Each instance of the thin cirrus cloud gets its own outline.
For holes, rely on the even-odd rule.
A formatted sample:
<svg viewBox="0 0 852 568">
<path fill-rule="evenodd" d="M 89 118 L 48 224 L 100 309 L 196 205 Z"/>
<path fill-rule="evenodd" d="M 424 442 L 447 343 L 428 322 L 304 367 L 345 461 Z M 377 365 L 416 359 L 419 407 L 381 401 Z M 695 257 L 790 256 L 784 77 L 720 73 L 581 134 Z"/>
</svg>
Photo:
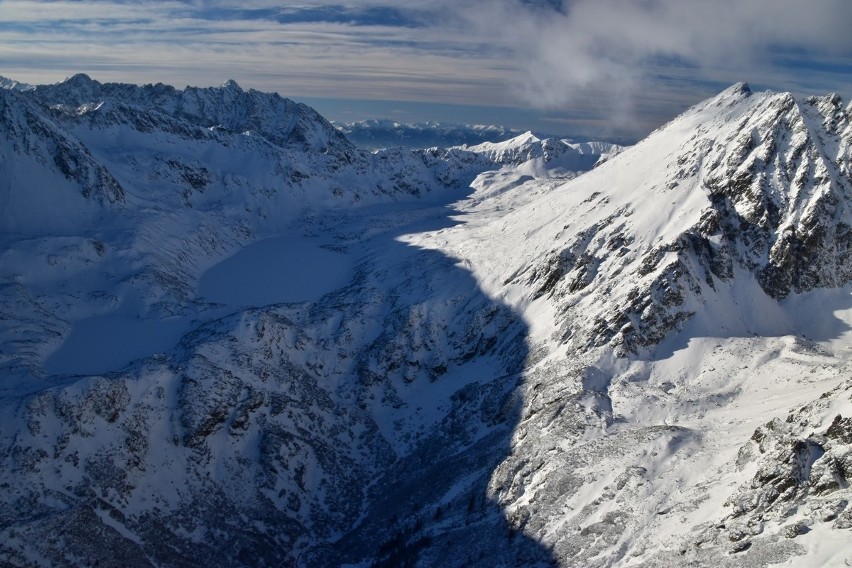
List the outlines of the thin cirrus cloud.
<svg viewBox="0 0 852 568">
<path fill-rule="evenodd" d="M 216 84 L 231 76 L 259 88 L 288 89 L 290 95 L 344 94 L 335 92 L 343 85 L 350 96 L 409 99 L 418 96 L 452 102 L 475 102 L 473 88 L 500 79 L 491 64 L 469 64 L 470 42 L 459 42 L 437 29 L 428 28 L 412 16 L 405 16 L 399 8 L 307 6 L 296 9 L 271 8 L 259 3 L 241 3 L 240 9 L 220 3 L 149 2 L 126 4 L 106 2 L 39 2 L 9 1 L 0 3 L 0 60 L 3 72 L 27 81 L 57 80 L 82 69 L 108 80 L 159 80 L 182 84 Z"/>
<path fill-rule="evenodd" d="M 0 0 L 0 74 L 28 82 L 52 82 L 82 70 L 102 80 L 208 85 L 234 78 L 248 86 L 303 98 L 329 97 L 354 100 L 414 101 L 483 107 L 540 108 L 541 129 L 547 122 L 562 129 L 641 135 L 688 105 L 735 81 L 746 80 L 757 86 L 801 92 L 837 91 L 846 96 L 852 88 L 852 35 L 845 29 L 852 20 L 852 2 L 845 0 L 575 0 L 481 0 L 466 3 L 363 0 L 333 3 L 305 0 L 294 6 L 263 0 L 219 1 Z"/>
</svg>

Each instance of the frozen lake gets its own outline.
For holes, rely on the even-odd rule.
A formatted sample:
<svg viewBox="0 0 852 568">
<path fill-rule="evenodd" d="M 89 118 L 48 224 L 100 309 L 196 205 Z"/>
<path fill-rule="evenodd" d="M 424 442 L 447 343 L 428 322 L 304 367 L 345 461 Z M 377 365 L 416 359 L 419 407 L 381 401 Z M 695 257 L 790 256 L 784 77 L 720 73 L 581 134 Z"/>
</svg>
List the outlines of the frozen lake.
<svg viewBox="0 0 852 568">
<path fill-rule="evenodd" d="M 277 303 L 315 301 L 327 293 L 346 285 L 351 279 L 354 263 L 351 255 L 333 252 L 320 247 L 317 241 L 297 236 L 270 238 L 250 245 L 206 271 L 199 280 L 199 293 L 209 301 L 239 307 L 268 305 Z M 149 319 L 137 317 L 139 300 L 130 298 L 113 313 L 95 316 L 74 322 L 72 330 L 61 346 L 45 360 L 44 369 L 51 374 L 97 374 L 121 369 L 134 360 L 170 350 L 191 327 L 190 318 Z"/>
<path fill-rule="evenodd" d="M 85 319 L 74 323 L 72 331 L 57 351 L 47 358 L 44 365 L 45 370 L 52 374 L 97 374 L 121 369 L 132 361 L 171 349 L 188 329 L 190 323 L 184 318 L 153 319 L 147 320 L 120 314 L 109 314 Z"/>
<path fill-rule="evenodd" d="M 259 306 L 278 303 L 316 301 L 326 294 L 347 284 L 351 279 L 354 263 L 350 255 L 331 251 L 321 247 L 318 241 L 298 236 L 285 236 L 266 239 L 249 245 L 205 272 L 199 281 L 199 294 L 209 301 L 238 306 Z"/>
</svg>

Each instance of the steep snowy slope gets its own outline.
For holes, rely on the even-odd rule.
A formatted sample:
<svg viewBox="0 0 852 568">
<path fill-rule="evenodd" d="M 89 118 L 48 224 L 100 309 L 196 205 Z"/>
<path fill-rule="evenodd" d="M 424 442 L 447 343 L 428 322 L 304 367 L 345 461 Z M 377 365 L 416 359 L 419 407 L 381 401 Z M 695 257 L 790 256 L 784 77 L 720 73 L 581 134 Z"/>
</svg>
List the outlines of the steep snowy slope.
<svg viewBox="0 0 852 568">
<path fill-rule="evenodd" d="M 2 94 L 2 195 L 2 403 L 0 407 L 0 559 L 13 565 L 456 566 L 699 566 L 834 565 L 849 559 L 852 385 L 848 382 L 852 295 L 849 263 L 851 114 L 835 96 L 805 100 L 736 86 L 691 110 L 629 150 L 524 137 L 496 145 L 445 150 L 360 152 L 306 107 L 229 83 L 215 90 L 105 84 L 77 75 L 63 84 Z M 618 152 L 576 179 L 574 169 Z M 43 224 L 28 199 L 45 211 Z"/>
<path fill-rule="evenodd" d="M 801 101 L 787 94 L 754 94 L 739 84 L 691 110 L 637 145 L 578 179 L 548 189 L 535 182 L 499 192 L 492 174 L 481 175 L 456 228 L 407 237 L 410 243 L 450 253 L 466 263 L 486 293 L 507 303 L 529 323 L 531 350 L 523 391 L 525 402 L 508 457 L 493 474 L 489 489 L 517 528 L 548 546 L 565 565 L 761 565 L 788 560 L 794 565 L 831 565 L 852 559 L 849 537 L 850 446 L 846 440 L 850 407 L 849 354 L 852 295 L 850 265 L 850 112 L 835 95 Z"/>
<path fill-rule="evenodd" d="M 560 315 L 560 339 L 578 348 L 612 344 L 623 354 L 656 345 L 667 333 L 695 317 L 704 332 L 769 334 L 788 331 L 779 302 L 790 294 L 845 285 L 852 277 L 850 229 L 849 117 L 836 96 L 798 102 L 788 94 L 752 94 L 741 84 L 684 114 L 634 148 L 575 181 L 530 200 L 528 191 L 518 188 L 500 198 L 507 213 L 493 216 L 494 198 L 469 208 L 490 210 L 463 224 L 477 239 L 459 238 L 460 255 L 476 254 L 465 242 L 484 243 L 500 262 L 482 267 L 483 285 L 504 295 L 521 294 L 514 302 L 530 302 L 543 297 Z M 500 236 L 510 230 L 524 233 L 523 244 Z M 761 312 L 729 308 L 737 300 Z M 493 193 L 489 178 L 479 180 L 481 191 Z"/>
</svg>

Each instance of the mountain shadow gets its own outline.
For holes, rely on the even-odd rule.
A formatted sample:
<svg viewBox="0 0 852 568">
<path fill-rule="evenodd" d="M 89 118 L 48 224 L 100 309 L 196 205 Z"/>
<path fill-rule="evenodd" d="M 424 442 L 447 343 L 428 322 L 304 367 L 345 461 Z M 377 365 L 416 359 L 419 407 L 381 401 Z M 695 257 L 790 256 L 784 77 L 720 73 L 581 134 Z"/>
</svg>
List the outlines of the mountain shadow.
<svg viewBox="0 0 852 568">
<path fill-rule="evenodd" d="M 9 463 L 0 481 L 7 490 L 0 516 L 0 559 L 15 565 L 36 554 L 50 564 L 224 566 L 333 566 L 354 563 L 376 566 L 535 566 L 556 564 L 549 550 L 523 533 L 524 518 L 512 518 L 496 504 L 501 488 L 493 485 L 491 474 L 508 456 L 523 402 L 518 391 L 529 354 L 526 325 L 517 314 L 482 291 L 471 273 L 446 254 L 405 244 L 402 235 L 451 227 L 454 211 L 446 205 L 465 193 L 447 192 L 435 200 L 328 211 L 305 224 L 306 235 L 323 235 L 327 246 L 354 261 L 351 282 L 315 301 L 240 308 L 197 325 L 172 349 L 108 374 L 77 378 L 11 402 L 2 409 L 3 458 Z"/>
<path fill-rule="evenodd" d="M 527 327 L 517 314 L 482 291 L 473 275 L 445 253 L 406 245 L 402 235 L 452 227 L 451 202 L 465 197 L 464 186 L 490 161 L 470 155 L 447 160 L 440 152 L 361 154 L 313 110 L 276 96 L 242 90 L 231 81 L 217 90 L 102 84 L 80 75 L 60 84 L 1 96 L 4 132 L 21 144 L 10 144 L 7 163 L 26 165 L 10 180 L 49 179 L 47 186 L 79 206 L 78 218 L 58 204 L 56 220 L 25 199 L 15 201 L 28 216 L 20 229 L 38 235 L 49 263 L 73 252 L 65 243 L 78 240 L 80 263 L 92 267 L 65 292 L 46 288 L 37 303 L 20 284 L 8 288 L 6 313 L 27 325 L 27 370 L 46 379 L 0 400 L 0 564 L 18 566 L 334 566 L 353 563 L 380 566 L 529 566 L 554 564 L 552 554 L 523 531 L 526 519 L 506 514 L 496 502 L 504 488 L 491 475 L 509 455 L 522 404 L 518 390 L 529 355 Z M 153 324 L 170 313 L 182 317 L 177 344 L 153 345 L 97 366 L 45 368 L 38 341 L 71 342 L 64 316 L 89 313 L 84 297 L 98 305 L 115 278 L 139 295 L 146 308 L 116 315 Z M 252 302 L 200 297 L 196 270 L 253 237 L 279 237 L 279 246 L 302 246 L 299 230 L 334 254 L 305 253 L 311 258 L 266 255 L 250 264 L 270 264 L 292 293 L 296 274 L 314 286 L 297 299 L 274 293 Z M 142 333 L 125 333 L 108 317 L 94 322 L 75 355 L 91 366 L 91 352 L 116 350 L 108 340 L 140 348 Z M 337 254 L 352 274 L 328 289 L 317 272 Z M 109 243 L 91 240 L 92 219 L 111 219 Z M 59 238 L 51 232 L 65 216 L 74 219 Z M 67 309 L 53 318 L 48 306 L 68 302 Z M 27 183 L 10 184 L 7 192 L 29 192 Z M 295 211 L 304 211 L 304 226 L 294 228 Z"/>
<path fill-rule="evenodd" d="M 383 304 L 376 315 L 381 330 L 354 355 L 344 389 L 375 417 L 385 415 L 379 428 L 389 436 L 394 456 L 377 474 L 364 494 L 365 505 L 359 518 L 338 537 L 303 552 L 296 563 L 305 566 L 326 566 L 365 562 L 371 566 L 523 566 L 556 565 L 556 560 L 546 548 L 522 532 L 524 519 L 511 520 L 496 502 L 496 488 L 490 485 L 492 472 L 508 456 L 523 402 L 518 388 L 529 353 L 526 324 L 510 308 L 484 294 L 472 274 L 445 253 L 404 244 L 402 235 L 450 228 L 455 211 L 441 204 L 414 211 L 388 212 L 363 217 L 355 223 L 339 222 L 341 242 L 372 232 L 368 227 L 393 226 L 392 230 L 352 246 L 366 251 L 357 277 L 349 287 L 338 292 L 338 309 L 344 296 L 382 298 Z M 317 305 L 318 317 L 330 317 L 321 303 Z"/>
</svg>

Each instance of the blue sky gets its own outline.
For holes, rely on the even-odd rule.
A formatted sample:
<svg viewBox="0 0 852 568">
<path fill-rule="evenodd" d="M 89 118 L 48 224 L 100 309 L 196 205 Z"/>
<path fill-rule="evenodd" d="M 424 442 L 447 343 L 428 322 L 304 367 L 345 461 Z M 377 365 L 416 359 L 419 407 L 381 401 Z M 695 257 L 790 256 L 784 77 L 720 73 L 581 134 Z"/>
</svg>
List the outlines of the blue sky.
<svg viewBox="0 0 852 568">
<path fill-rule="evenodd" d="M 848 101 L 852 92 L 852 0 L 478 0 L 474 1 L 342 0 L 333 3 L 314 0 L 284 3 L 265 0 L 222 1 L 218 0 L 0 0 L 0 75 L 31 83 L 55 82 L 82 71 L 102 81 L 208 86 L 233 78 L 244 87 L 272 91 L 311 104 L 332 120 L 387 118 L 403 121 L 426 120 L 497 124 L 559 134 L 640 137 L 690 105 L 740 80 L 760 89 L 788 90 L 801 95 L 837 92 Z"/>
</svg>

